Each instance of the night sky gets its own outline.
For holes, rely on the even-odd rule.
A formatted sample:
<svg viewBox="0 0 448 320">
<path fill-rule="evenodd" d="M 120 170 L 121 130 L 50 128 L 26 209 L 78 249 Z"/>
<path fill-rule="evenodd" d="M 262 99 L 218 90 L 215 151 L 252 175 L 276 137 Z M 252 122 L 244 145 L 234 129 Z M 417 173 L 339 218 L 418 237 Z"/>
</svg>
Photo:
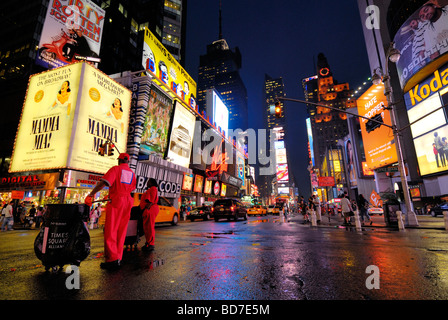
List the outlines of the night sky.
<svg viewBox="0 0 448 320">
<path fill-rule="evenodd" d="M 282 77 L 284 82 L 286 97 L 304 100 L 304 95 L 301 83 L 302 79 L 316 74 L 314 65 L 320 52 L 324 53 L 333 73 L 334 79 L 341 83 L 349 82 L 350 88 L 359 87 L 370 75 L 370 71 L 357 2 L 353 0 L 336 1 L 332 0 L 280 0 L 276 1 L 262 0 L 222 0 L 222 33 L 230 48 L 239 47 L 242 55 L 242 67 L 240 74 L 248 91 L 249 127 L 256 129 L 265 127 L 263 98 L 264 78 L 266 73 L 274 78 Z M 219 0 L 188 0 L 186 62 L 186 70 L 197 83 L 199 56 L 206 54 L 206 46 L 219 38 Z M 285 105 L 288 128 L 286 132 L 288 141 L 287 148 L 290 162 L 289 166 L 296 178 L 300 194 L 306 197 L 310 191 L 309 174 L 306 168 L 308 164 L 306 125 L 306 105 L 286 101 Z"/>
</svg>

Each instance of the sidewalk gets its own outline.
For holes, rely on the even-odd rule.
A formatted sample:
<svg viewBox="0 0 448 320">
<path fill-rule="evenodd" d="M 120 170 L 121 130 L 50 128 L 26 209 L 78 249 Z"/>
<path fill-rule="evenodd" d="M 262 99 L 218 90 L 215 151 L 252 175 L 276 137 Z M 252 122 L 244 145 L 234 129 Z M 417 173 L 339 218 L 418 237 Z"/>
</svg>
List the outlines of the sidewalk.
<svg viewBox="0 0 448 320">
<path fill-rule="evenodd" d="M 439 216 L 437 217 L 433 217 L 429 215 L 417 215 L 417 219 L 419 224 L 418 226 L 407 226 L 404 217 L 405 229 L 428 229 L 445 230 L 448 232 L 445 228 L 444 218 Z M 328 215 L 326 214 L 321 216 L 321 221 L 317 223 L 317 227 L 333 227 L 340 226 L 345 227 L 343 218 L 339 215 Z M 398 230 L 398 225 L 394 226 L 388 226 L 385 220 L 384 215 L 371 215 L 371 219 L 372 225 L 369 221 L 365 221 L 362 225 L 363 228 L 388 228 Z M 293 221 L 297 223 L 302 223 L 307 225 L 312 226 L 311 222 L 304 223 L 304 219 L 302 214 L 295 213 L 288 215 L 288 221 Z M 356 227 L 356 226 L 353 216 L 351 222 L 351 227 Z"/>
</svg>

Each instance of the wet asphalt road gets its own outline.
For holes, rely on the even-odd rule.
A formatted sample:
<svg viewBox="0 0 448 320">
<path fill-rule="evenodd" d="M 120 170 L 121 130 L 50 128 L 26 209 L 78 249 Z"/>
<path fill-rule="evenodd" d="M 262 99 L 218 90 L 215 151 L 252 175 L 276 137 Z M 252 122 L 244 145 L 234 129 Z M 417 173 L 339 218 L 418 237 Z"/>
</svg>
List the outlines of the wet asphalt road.
<svg viewBox="0 0 448 320">
<path fill-rule="evenodd" d="M 430 227 L 400 231 L 383 227 L 367 227 L 362 231 L 340 227 L 335 218 L 316 227 L 302 224 L 302 216 L 295 215 L 286 219 L 277 216 L 251 217 L 246 221 L 229 222 L 222 220 L 218 222 L 210 221 L 181 222 L 178 226 L 156 226 L 156 251 L 149 253 L 138 251 L 125 252 L 123 267 L 118 271 L 111 272 L 100 269 L 99 265 L 103 260 L 103 233 L 101 229 L 91 230 L 91 254 L 80 264 L 80 289 L 67 289 L 66 282 L 70 274 L 46 272 L 34 253 L 33 244 L 38 230 L 18 230 L 0 233 L 0 278 L 1 284 L 0 300 L 51 300 L 55 299 L 74 300 L 448 300 L 448 232 L 442 228 L 443 218 L 426 217 Z M 366 273 L 366 268 L 372 265 L 378 267 L 380 289 L 367 289 L 366 281 L 370 274 Z M 142 238 L 139 247 L 145 242 Z"/>
</svg>

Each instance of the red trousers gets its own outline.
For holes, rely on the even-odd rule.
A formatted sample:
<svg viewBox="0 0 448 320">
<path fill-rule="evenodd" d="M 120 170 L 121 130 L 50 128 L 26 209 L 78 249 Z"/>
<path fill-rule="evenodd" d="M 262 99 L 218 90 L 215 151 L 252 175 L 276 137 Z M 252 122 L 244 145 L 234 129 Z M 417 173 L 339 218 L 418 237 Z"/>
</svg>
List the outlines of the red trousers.
<svg viewBox="0 0 448 320">
<path fill-rule="evenodd" d="M 153 204 L 150 209 L 145 209 L 142 215 L 143 221 L 143 227 L 145 235 L 146 241 L 149 245 L 153 245 L 154 247 L 155 233 L 155 221 L 157 216 L 159 212 L 159 207 L 157 204 Z"/>
<path fill-rule="evenodd" d="M 123 248 L 127 231 L 127 227 L 130 217 L 130 213 L 133 203 L 133 199 L 128 195 L 126 196 L 114 197 L 111 202 L 106 205 L 106 218 L 104 232 L 104 246 L 106 263 L 117 260 L 122 260 L 123 252 Z"/>
</svg>

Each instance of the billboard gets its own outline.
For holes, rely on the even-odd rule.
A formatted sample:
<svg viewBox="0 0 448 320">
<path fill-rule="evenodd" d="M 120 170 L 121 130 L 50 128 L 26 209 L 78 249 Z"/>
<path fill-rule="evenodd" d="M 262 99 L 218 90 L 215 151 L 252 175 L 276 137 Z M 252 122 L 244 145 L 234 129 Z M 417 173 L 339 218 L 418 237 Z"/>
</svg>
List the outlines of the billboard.
<svg viewBox="0 0 448 320">
<path fill-rule="evenodd" d="M 144 121 L 140 147 L 140 152 L 144 154 L 151 154 L 155 153 L 161 156 L 164 156 L 167 148 L 168 142 L 170 125 L 173 112 L 173 101 L 163 92 L 154 86 L 151 86 L 149 94 L 149 100 L 146 115 Z"/>
<path fill-rule="evenodd" d="M 286 164 L 277 164 L 277 174 L 276 172 L 277 178 L 277 182 L 288 182 L 289 180 L 288 165 Z"/>
<path fill-rule="evenodd" d="M 216 128 L 220 127 L 221 131 L 225 131 L 227 137 L 228 136 L 229 118 L 229 113 L 228 109 L 215 89 L 208 89 L 206 92 L 206 104 L 207 108 L 206 111 L 207 115 L 210 119 L 211 123 L 216 123 Z"/>
<path fill-rule="evenodd" d="M 98 147 L 108 139 L 112 141 L 121 152 L 125 152 L 126 148 L 131 98 L 131 92 L 92 66 L 83 62 L 79 62 L 31 76 L 29 82 L 15 141 L 14 149 L 9 171 L 14 172 L 43 170 L 61 168 L 68 168 L 91 172 L 104 173 L 111 167 L 117 164 L 117 157 L 98 156 Z"/>
<path fill-rule="evenodd" d="M 448 18 L 448 1 L 444 0 L 432 0 L 427 2 L 410 16 L 397 32 L 394 38 L 395 48 L 401 52 L 401 56 L 397 64 L 397 68 L 402 88 L 406 91 L 415 84 L 411 83 L 405 86 L 411 78 L 419 72 L 423 73 L 419 80 L 427 74 L 426 70 L 434 69 L 441 65 L 448 60 L 448 36 L 447 32 Z M 434 60 L 435 64 L 431 64 Z"/>
<path fill-rule="evenodd" d="M 188 106 L 196 110 L 196 93 L 197 89 L 196 82 L 191 77 L 162 44 L 153 34 L 149 29 L 145 28 L 145 31 L 143 47 L 142 64 L 146 71 L 151 73 L 155 77 L 159 79 L 163 83 L 180 99 Z"/>
<path fill-rule="evenodd" d="M 184 173 L 184 176 L 182 186 L 182 190 L 191 191 L 193 187 L 193 174 L 188 173 Z"/>
<path fill-rule="evenodd" d="M 280 149 L 275 149 L 276 157 L 276 163 L 278 164 L 282 164 L 287 163 L 286 149 L 284 148 Z"/>
<path fill-rule="evenodd" d="M 367 165 L 370 170 L 388 165 L 397 162 L 397 154 L 392 129 L 382 125 L 375 129 L 367 133 L 366 126 L 367 120 L 361 117 L 360 124 L 362 137 Z M 384 124 L 391 125 L 391 120 L 389 111 L 383 108 L 387 106 L 387 100 L 384 94 L 384 84 L 373 85 L 357 100 L 358 108 L 358 115 L 371 118 L 380 114 Z"/>
<path fill-rule="evenodd" d="M 105 11 L 97 6 L 92 0 L 50 0 L 42 30 L 39 46 L 38 53 L 36 57 L 36 63 L 46 68 L 52 68 L 59 67 L 78 60 L 83 60 L 88 57 L 97 58 L 99 57 L 102 35 L 104 24 Z"/>
<path fill-rule="evenodd" d="M 442 107 L 448 105 L 448 63 L 439 69 L 435 71 L 432 76 L 419 83 L 404 95 L 405 101 L 408 111 L 408 117 L 411 124 L 411 130 L 414 142 L 420 173 L 423 176 L 431 174 L 436 174 L 448 170 L 448 111 L 446 107 Z"/>
<path fill-rule="evenodd" d="M 212 186 L 212 182 L 214 181 L 210 180 L 205 180 L 204 191 L 205 194 L 211 194 Z"/>
<path fill-rule="evenodd" d="M 169 148 L 168 150 L 167 157 L 174 163 L 188 168 L 190 163 L 190 155 L 195 127 L 195 115 L 186 108 L 178 101 L 176 99 L 175 104 L 174 115 L 172 125 Z"/>
<path fill-rule="evenodd" d="M 201 193 L 203 189 L 204 177 L 199 175 L 195 175 L 195 181 L 193 191 L 196 192 Z"/>
</svg>

